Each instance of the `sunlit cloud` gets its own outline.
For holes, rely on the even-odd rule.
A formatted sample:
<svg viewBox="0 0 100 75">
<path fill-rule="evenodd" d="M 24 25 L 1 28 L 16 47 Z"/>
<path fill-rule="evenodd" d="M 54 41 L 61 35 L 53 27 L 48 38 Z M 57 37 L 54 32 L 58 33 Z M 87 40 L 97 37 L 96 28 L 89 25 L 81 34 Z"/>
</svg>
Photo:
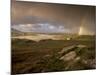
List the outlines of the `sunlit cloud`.
<svg viewBox="0 0 100 75">
<path fill-rule="evenodd" d="M 24 24 L 12 25 L 12 28 L 18 30 L 18 31 L 27 32 L 37 32 L 40 33 L 38 32 L 43 33 L 66 33 L 68 30 L 62 25 L 54 25 L 47 23 L 41 24 L 43 23 L 39 23 L 35 24 Z"/>
</svg>

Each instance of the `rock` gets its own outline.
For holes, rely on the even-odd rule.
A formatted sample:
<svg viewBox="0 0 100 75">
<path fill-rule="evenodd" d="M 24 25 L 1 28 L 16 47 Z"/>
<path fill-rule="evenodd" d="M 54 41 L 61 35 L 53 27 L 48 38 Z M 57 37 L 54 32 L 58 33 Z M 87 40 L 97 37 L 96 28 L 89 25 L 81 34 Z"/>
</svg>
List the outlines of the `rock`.
<svg viewBox="0 0 100 75">
<path fill-rule="evenodd" d="M 62 54 L 76 47 L 76 45 L 72 45 L 72 46 L 65 47 L 59 52 L 57 53 Z"/>
<path fill-rule="evenodd" d="M 81 44 L 76 46 L 79 48 L 86 48 L 88 46 L 84 45 Z"/>
<path fill-rule="evenodd" d="M 48 54 L 43 57 L 48 57 L 52 56 Z"/>
<path fill-rule="evenodd" d="M 74 61 L 75 62 L 76 62 L 81 59 L 79 56 L 75 58 Z"/>
<path fill-rule="evenodd" d="M 68 53 L 61 57 L 60 60 L 68 61 L 73 60 L 76 56 L 76 52 L 74 51 L 72 51 Z"/>
<path fill-rule="evenodd" d="M 94 59 L 90 59 L 86 60 L 84 59 L 83 58 L 82 63 L 92 68 L 96 68 L 96 60 Z"/>
</svg>

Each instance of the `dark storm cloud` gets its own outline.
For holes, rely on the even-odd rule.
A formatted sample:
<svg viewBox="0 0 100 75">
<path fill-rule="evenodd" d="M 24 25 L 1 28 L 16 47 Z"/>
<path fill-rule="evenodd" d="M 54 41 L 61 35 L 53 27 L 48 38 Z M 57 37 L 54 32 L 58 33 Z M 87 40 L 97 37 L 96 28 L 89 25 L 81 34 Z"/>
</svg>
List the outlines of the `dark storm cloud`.
<svg viewBox="0 0 100 75">
<path fill-rule="evenodd" d="M 18 2 L 12 2 L 12 25 L 17 25 L 22 24 L 26 25 L 29 24 L 33 24 L 37 25 L 40 24 L 44 24 L 44 26 L 45 26 L 46 22 L 47 23 L 52 26 L 52 25 L 56 28 L 53 30 L 56 30 L 57 26 L 61 26 L 64 27 L 65 32 L 66 31 L 70 30 L 71 33 L 78 33 L 79 31 L 80 26 L 81 26 L 85 27 L 85 31 L 92 32 L 92 33 L 94 32 L 95 34 L 95 6 L 85 6 L 71 5 L 59 4 L 61 5 L 57 4 L 44 3 L 32 2 L 20 2 L 16 1 Z M 45 29 L 40 29 L 40 31 L 47 32 L 45 28 L 45 27 L 43 28 Z M 47 27 L 49 33 L 51 30 L 50 28 L 50 31 Z"/>
</svg>

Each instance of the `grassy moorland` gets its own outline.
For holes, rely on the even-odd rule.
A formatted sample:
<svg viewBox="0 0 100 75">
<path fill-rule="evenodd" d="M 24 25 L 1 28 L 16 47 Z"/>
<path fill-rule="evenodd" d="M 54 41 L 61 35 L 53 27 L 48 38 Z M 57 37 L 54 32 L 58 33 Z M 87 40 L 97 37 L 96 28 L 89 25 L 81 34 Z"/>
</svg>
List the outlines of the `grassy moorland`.
<svg viewBox="0 0 100 75">
<path fill-rule="evenodd" d="M 96 64 L 95 59 L 96 61 L 95 53 L 96 55 L 95 42 L 95 36 L 79 36 L 75 37 L 70 40 L 55 40 L 49 39 L 41 40 L 37 42 L 32 40 L 24 39 L 12 38 L 12 70 L 12 74 L 16 74 L 29 73 L 36 73 L 47 72 L 64 71 L 79 70 L 83 70 L 94 69 L 96 68 Z M 63 37 L 66 38 L 66 37 L 67 36 Z"/>
</svg>

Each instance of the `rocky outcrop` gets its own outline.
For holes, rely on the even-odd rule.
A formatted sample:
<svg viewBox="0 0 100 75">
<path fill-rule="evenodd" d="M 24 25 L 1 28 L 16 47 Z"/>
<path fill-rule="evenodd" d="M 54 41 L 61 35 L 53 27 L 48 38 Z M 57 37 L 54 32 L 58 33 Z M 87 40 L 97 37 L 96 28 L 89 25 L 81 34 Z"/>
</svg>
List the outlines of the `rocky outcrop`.
<svg viewBox="0 0 100 75">
<path fill-rule="evenodd" d="M 68 61 L 73 60 L 76 56 L 76 55 L 75 51 L 72 51 L 68 53 L 61 57 L 60 60 Z"/>
<path fill-rule="evenodd" d="M 76 45 L 65 47 L 59 52 L 58 53 L 62 56 L 58 59 L 62 60 L 67 63 L 66 68 L 65 66 L 65 70 L 72 70 L 85 69 L 95 69 L 96 67 L 96 63 L 95 58 L 93 58 L 91 57 L 95 55 L 91 54 L 92 52 L 93 54 L 92 50 L 88 50 L 88 47 L 86 45 L 78 44 L 80 45 Z"/>
</svg>

